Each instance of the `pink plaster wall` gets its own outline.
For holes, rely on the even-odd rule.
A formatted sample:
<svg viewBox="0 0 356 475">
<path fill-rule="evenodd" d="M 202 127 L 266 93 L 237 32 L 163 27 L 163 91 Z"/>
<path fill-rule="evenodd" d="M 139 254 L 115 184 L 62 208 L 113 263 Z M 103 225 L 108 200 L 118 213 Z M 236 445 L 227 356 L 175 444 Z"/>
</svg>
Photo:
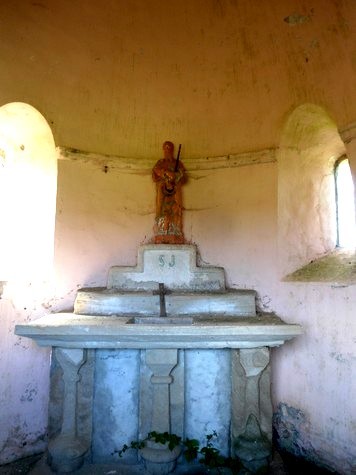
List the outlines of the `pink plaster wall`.
<svg viewBox="0 0 356 475">
<path fill-rule="evenodd" d="M 332 281 L 323 283 L 283 282 L 283 277 L 334 249 L 335 245 L 335 202 L 333 173 L 335 161 L 345 153 L 345 147 L 339 136 L 336 125 L 322 108 L 307 103 L 295 109 L 289 117 L 283 129 L 278 157 L 278 280 L 270 290 L 274 294 L 273 307 L 285 321 L 300 323 L 304 329 L 304 335 L 274 351 L 273 363 L 273 389 L 275 408 L 280 402 L 301 411 L 303 421 L 286 421 L 295 424 L 296 430 L 290 430 L 290 434 L 312 459 L 316 459 L 343 474 L 353 474 L 356 456 L 355 447 L 349 442 L 356 439 L 356 413 L 352 395 L 356 392 L 355 363 L 356 323 L 355 319 L 356 289 L 354 283 Z"/>
<path fill-rule="evenodd" d="M 56 268 L 59 296 L 67 295 L 65 304 L 71 306 L 78 286 L 105 286 L 108 267 L 112 265 L 135 265 L 138 246 L 153 236 L 155 188 L 148 169 L 147 174 L 134 174 L 111 168 L 105 173 L 101 165 L 61 160 L 59 164 L 59 177 L 56 232 Z M 220 265 L 226 268 L 229 287 L 259 288 L 261 295 L 265 295 L 268 281 L 275 274 L 276 248 L 277 202 L 276 163 L 227 169 L 190 172 L 188 182 L 184 189 L 184 230 L 187 241 L 197 244 L 203 260 L 210 264 Z"/>
</svg>

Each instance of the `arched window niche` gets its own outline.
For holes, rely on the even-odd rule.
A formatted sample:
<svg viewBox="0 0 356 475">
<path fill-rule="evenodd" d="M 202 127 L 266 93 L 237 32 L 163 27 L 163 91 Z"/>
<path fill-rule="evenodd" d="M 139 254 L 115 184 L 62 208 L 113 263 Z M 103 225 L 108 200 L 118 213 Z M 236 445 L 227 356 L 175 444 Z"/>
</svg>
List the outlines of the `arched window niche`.
<svg viewBox="0 0 356 475">
<path fill-rule="evenodd" d="M 57 177 L 57 156 L 51 129 L 43 116 L 33 107 L 25 103 L 15 102 L 0 106 L 0 210 L 1 222 L 0 245 L 0 274 L 1 286 L 0 307 L 1 318 L 0 333 L 0 367 L 2 395 L 0 417 L 3 441 L 0 452 L 0 465 L 22 457 L 43 451 L 46 445 L 49 380 L 49 351 L 38 347 L 31 342 L 25 342 L 14 334 L 14 325 L 41 317 L 48 311 L 45 306 L 52 296 L 52 288 Z"/>
<path fill-rule="evenodd" d="M 0 280 L 11 282 L 15 281 L 48 280 L 51 275 L 53 267 L 54 239 L 57 181 L 57 156 L 52 133 L 50 128 L 44 117 L 33 107 L 25 103 L 16 102 L 3 105 L 0 109 L 0 214 L 2 222 L 2 231 L 0 237 Z"/>
<path fill-rule="evenodd" d="M 292 111 L 286 121 L 282 131 L 278 159 L 278 241 L 280 278 L 285 281 L 338 282 L 348 282 L 356 280 L 353 270 L 355 260 L 353 251 L 338 248 L 338 233 L 336 216 L 337 212 L 335 194 L 335 163 L 339 157 L 345 155 L 345 147 L 335 123 L 323 108 L 314 104 L 303 104 Z"/>
</svg>

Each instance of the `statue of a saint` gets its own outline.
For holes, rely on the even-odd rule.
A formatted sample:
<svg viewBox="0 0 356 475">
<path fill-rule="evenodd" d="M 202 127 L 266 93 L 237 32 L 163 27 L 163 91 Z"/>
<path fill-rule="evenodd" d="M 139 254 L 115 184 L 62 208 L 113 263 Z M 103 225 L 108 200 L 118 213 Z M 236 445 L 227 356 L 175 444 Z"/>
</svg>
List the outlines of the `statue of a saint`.
<svg viewBox="0 0 356 475">
<path fill-rule="evenodd" d="M 182 195 L 181 188 L 186 178 L 184 165 L 178 159 L 174 159 L 174 144 L 169 141 L 163 142 L 163 154 L 164 158 L 159 160 L 154 167 L 152 171 L 152 176 L 155 183 L 156 181 L 156 216 L 154 230 L 154 242 L 157 244 L 182 244 L 185 242 L 182 228 Z"/>
</svg>

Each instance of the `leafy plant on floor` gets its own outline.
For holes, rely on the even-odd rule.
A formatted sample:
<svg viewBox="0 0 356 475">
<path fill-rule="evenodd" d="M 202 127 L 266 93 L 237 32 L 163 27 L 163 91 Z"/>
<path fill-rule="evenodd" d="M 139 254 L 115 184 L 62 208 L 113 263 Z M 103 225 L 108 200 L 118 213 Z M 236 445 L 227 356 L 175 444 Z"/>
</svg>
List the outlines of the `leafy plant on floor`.
<svg viewBox="0 0 356 475">
<path fill-rule="evenodd" d="M 171 434 L 167 432 L 161 433 L 153 431 L 148 434 L 146 439 L 139 441 L 131 441 L 130 445 L 125 445 L 117 452 L 120 458 L 128 449 L 141 449 L 145 447 L 147 440 L 148 440 L 165 445 L 171 450 L 180 445 L 182 446 L 182 453 L 187 462 L 192 462 L 197 460 L 209 469 L 217 469 L 218 473 L 220 468 L 229 468 L 233 473 L 237 473 L 241 469 L 241 465 L 238 459 L 233 459 L 230 457 L 226 457 L 221 454 L 219 449 L 215 448 L 212 440 L 218 436 L 215 430 L 210 434 L 206 435 L 206 444 L 201 448 L 198 439 L 191 439 L 187 438 L 183 440 L 175 434 Z"/>
</svg>

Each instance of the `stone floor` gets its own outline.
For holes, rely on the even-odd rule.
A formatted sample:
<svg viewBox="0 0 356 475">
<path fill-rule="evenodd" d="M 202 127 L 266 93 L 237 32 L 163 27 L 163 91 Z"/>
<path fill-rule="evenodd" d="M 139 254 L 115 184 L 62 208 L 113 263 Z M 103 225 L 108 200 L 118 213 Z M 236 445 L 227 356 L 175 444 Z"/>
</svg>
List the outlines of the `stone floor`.
<svg viewBox="0 0 356 475">
<path fill-rule="evenodd" d="M 268 475 L 337 475 L 336 472 L 332 472 L 318 467 L 310 463 L 287 454 L 282 454 L 282 456 L 276 451 Z M 0 466 L 0 475 L 52 475 L 53 473 L 48 467 L 45 462 L 45 457 L 41 455 L 36 455 L 6 465 Z M 135 475 L 144 474 L 140 468 L 135 468 L 129 466 L 118 469 L 117 465 L 99 465 L 93 466 L 87 465 L 74 473 L 77 475 Z M 189 475 L 203 475 L 205 472 L 199 467 L 193 470 L 189 469 Z M 175 472 L 176 475 L 183 475 L 188 473 L 185 468 Z"/>
</svg>

